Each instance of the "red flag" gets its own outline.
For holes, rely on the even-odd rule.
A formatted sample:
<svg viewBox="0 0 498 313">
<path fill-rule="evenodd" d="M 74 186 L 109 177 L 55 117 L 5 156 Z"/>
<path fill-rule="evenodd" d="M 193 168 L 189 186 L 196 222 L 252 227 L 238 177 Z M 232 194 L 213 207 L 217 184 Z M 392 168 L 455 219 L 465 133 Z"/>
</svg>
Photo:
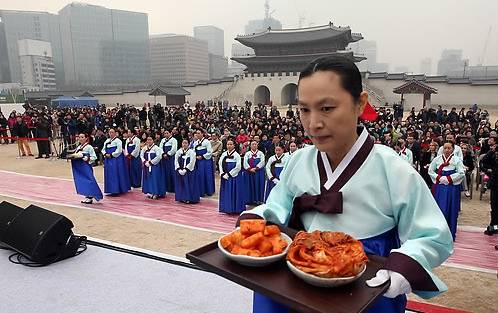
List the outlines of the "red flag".
<svg viewBox="0 0 498 313">
<path fill-rule="evenodd" d="M 373 106 L 368 102 L 367 103 L 362 114 L 359 118 L 362 120 L 369 121 L 374 121 L 377 119 L 378 115 Z"/>
</svg>

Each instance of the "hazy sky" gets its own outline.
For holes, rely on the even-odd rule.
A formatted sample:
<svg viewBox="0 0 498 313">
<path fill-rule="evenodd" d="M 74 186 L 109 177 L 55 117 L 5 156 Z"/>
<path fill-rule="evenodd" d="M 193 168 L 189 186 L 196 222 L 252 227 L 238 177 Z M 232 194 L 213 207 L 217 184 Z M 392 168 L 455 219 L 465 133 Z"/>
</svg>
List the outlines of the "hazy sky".
<svg viewBox="0 0 498 313">
<path fill-rule="evenodd" d="M 432 67 L 434 73 L 442 50 L 446 48 L 463 49 L 464 57 L 469 58 L 471 65 L 477 64 L 483 52 L 489 29 L 492 28 L 485 56 L 484 63 L 490 65 L 498 65 L 498 0 L 358 0 L 354 1 L 342 0 L 273 0 L 269 3 L 274 11 L 273 17 L 281 21 L 284 28 L 293 28 L 298 26 L 300 16 L 306 19 L 304 25 L 322 25 L 332 21 L 335 25 L 350 26 L 353 32 L 361 32 L 366 40 L 376 40 L 378 49 L 378 62 L 386 62 L 390 64 L 390 70 L 397 66 L 408 66 L 411 71 L 419 72 L 422 58 L 428 57 L 432 58 Z M 225 30 L 225 52 L 229 57 L 231 45 L 235 36 L 243 33 L 247 20 L 262 18 L 264 14 L 264 0 L 92 0 L 87 3 L 113 8 L 148 13 L 150 34 L 175 33 L 192 35 L 194 25 L 215 25 Z M 32 10 L 56 13 L 71 0 L 26 0 L 20 1 L 0 0 L 0 9 Z"/>
</svg>

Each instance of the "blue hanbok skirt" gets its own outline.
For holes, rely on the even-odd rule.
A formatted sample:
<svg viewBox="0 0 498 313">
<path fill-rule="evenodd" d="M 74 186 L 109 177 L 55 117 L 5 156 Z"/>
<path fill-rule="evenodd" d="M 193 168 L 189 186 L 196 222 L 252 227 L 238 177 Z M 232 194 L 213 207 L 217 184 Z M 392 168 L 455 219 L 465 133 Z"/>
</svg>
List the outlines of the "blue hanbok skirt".
<svg viewBox="0 0 498 313">
<path fill-rule="evenodd" d="M 165 195 L 166 191 L 165 181 L 163 177 L 163 174 L 160 163 L 157 164 L 150 167 L 143 166 L 143 181 L 142 192 L 145 194 L 149 194 L 161 197 Z M 156 157 L 155 153 L 149 153 L 151 154 L 146 153 L 144 157 L 147 162 L 149 157 L 152 159 Z"/>
<path fill-rule="evenodd" d="M 461 185 L 446 185 L 438 184 L 433 187 L 435 199 L 445 218 L 447 222 L 452 235 L 454 241 L 456 237 L 457 226 L 457 222 L 461 204 Z M 453 169 L 452 171 L 443 171 L 441 176 L 446 176 L 456 173 Z"/>
<path fill-rule="evenodd" d="M 202 159 L 196 161 L 195 169 L 195 173 L 199 186 L 200 196 L 212 196 L 215 192 L 214 164 L 212 159 Z M 195 150 L 197 156 L 203 156 L 207 151 L 205 148 L 203 149 Z"/>
<path fill-rule="evenodd" d="M 134 157 L 129 154 L 130 158 L 125 157 L 125 161 L 128 170 L 131 187 L 136 188 L 137 188 L 141 187 L 142 179 L 142 165 L 140 157 Z"/>
<path fill-rule="evenodd" d="M 244 193 L 242 173 L 240 172 L 236 177 L 230 177 L 227 179 L 221 178 L 220 189 L 219 207 L 219 211 L 223 213 L 234 214 L 242 213 L 245 209 Z M 236 166 L 236 162 L 226 162 L 227 166 L 227 171 L 232 170 Z"/>
<path fill-rule="evenodd" d="M 77 194 L 87 197 L 91 197 L 97 200 L 101 200 L 103 197 L 101 190 L 97 183 L 93 173 L 93 169 L 91 165 L 81 159 L 72 159 L 71 163 L 73 175 L 76 191 Z M 83 155 L 88 156 L 88 153 Z"/>
<path fill-rule="evenodd" d="M 265 203 L 271 191 L 276 185 L 277 184 L 273 183 L 274 182 L 268 179 L 267 182 L 266 186 L 265 199 Z M 283 167 L 275 167 L 275 171 L 276 177 L 278 180 L 283 169 Z"/>
<path fill-rule="evenodd" d="M 174 155 L 172 156 L 168 156 L 167 160 L 163 158 L 160 163 L 161 163 L 161 166 L 163 174 L 163 179 L 164 179 L 167 192 L 174 193 L 175 191 L 175 179 L 174 160 L 175 156 Z M 171 148 L 171 146 L 165 146 L 164 153 L 167 153 Z"/>
<path fill-rule="evenodd" d="M 260 204 L 264 202 L 265 194 L 265 172 L 263 168 L 256 171 L 256 173 L 252 173 L 248 171 L 244 171 L 243 174 L 244 179 L 246 200 L 245 201 L 246 204 Z M 260 158 L 256 158 L 254 162 L 254 167 L 260 162 Z"/>
<path fill-rule="evenodd" d="M 185 202 L 196 203 L 200 201 L 199 183 L 196 181 L 195 170 L 192 172 L 187 169 L 187 173 L 183 176 L 176 172 L 175 177 L 175 200 L 178 201 Z M 187 165 L 189 162 L 189 158 L 185 162 Z M 182 166 L 180 163 L 180 169 Z"/>
<path fill-rule="evenodd" d="M 400 243 L 396 228 L 377 236 L 361 240 L 360 240 L 363 244 L 366 253 L 387 257 L 392 249 L 397 249 L 400 245 Z M 380 297 L 372 306 L 368 311 L 368 313 L 404 313 L 405 311 L 407 300 L 406 295 L 401 295 L 395 298 Z M 253 313 L 289 313 L 289 308 L 263 295 L 254 292 L 253 307 Z"/>
<path fill-rule="evenodd" d="M 128 172 L 122 152 L 118 157 L 105 158 L 104 163 L 104 192 L 108 194 L 118 194 L 127 192 L 131 189 L 131 185 Z M 116 147 L 110 147 L 106 149 L 106 153 L 112 154 L 116 149 Z"/>
</svg>

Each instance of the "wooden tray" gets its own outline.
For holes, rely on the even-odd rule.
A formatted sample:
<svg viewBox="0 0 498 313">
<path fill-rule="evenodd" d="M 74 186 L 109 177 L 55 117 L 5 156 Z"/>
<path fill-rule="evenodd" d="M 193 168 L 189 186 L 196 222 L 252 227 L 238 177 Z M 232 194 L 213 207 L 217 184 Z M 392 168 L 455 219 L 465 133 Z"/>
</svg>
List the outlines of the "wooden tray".
<svg viewBox="0 0 498 313">
<path fill-rule="evenodd" d="M 214 242 L 191 252 L 187 253 L 186 257 L 193 263 L 209 271 L 250 289 L 267 296 L 299 312 L 313 313 L 348 312 L 364 312 L 389 288 L 389 282 L 373 289 L 365 285 L 365 281 L 375 276 L 376 271 L 380 269 L 385 259 L 381 257 L 370 255 L 365 273 L 356 281 L 348 285 L 335 288 L 321 288 L 310 285 L 300 279 L 290 272 L 284 260 L 265 267 L 246 267 L 228 259 L 218 249 L 217 242 Z"/>
</svg>

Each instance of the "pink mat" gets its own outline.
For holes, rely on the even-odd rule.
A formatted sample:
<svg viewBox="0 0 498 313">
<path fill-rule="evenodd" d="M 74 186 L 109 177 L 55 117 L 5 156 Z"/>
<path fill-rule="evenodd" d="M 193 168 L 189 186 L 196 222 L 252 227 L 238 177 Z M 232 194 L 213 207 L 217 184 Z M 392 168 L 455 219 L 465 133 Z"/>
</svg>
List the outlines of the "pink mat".
<svg viewBox="0 0 498 313">
<path fill-rule="evenodd" d="M 153 200 L 147 199 L 140 189 L 136 189 L 126 194 L 116 197 L 105 196 L 103 200 L 93 205 L 84 205 L 80 203 L 83 198 L 75 193 L 74 183 L 70 180 L 27 175 L 4 171 L 0 171 L 0 194 L 11 197 L 33 201 L 90 208 L 148 218 L 219 232 L 228 232 L 233 230 L 237 217 L 218 212 L 218 200 L 202 199 L 200 203 L 189 205 L 174 201 L 174 194 L 167 194 L 165 199 Z"/>
</svg>

